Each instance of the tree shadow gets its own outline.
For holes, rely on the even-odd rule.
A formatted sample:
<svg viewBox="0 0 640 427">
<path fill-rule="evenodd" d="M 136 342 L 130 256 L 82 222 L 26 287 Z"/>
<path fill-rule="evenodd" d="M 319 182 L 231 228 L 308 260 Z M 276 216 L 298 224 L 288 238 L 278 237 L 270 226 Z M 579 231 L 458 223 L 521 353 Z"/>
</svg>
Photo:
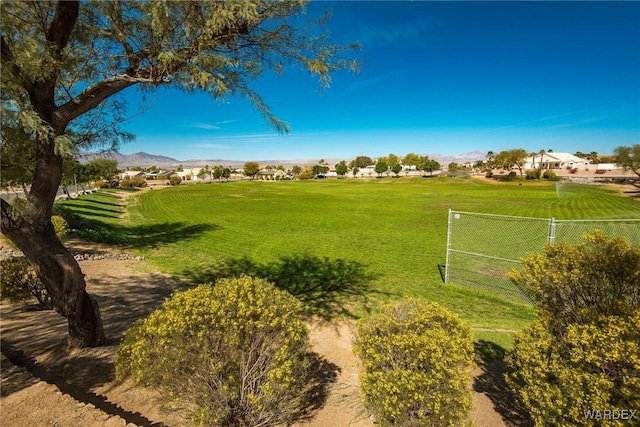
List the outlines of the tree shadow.
<svg viewBox="0 0 640 427">
<path fill-rule="evenodd" d="M 73 235 L 89 242 L 114 244 L 133 249 L 148 248 L 155 248 L 159 246 L 198 237 L 203 233 L 223 228 L 212 223 L 191 224 L 184 222 L 168 222 L 130 226 L 117 223 L 110 223 L 86 216 L 80 215 L 76 212 L 62 209 L 57 210 L 63 216 L 70 226 Z M 98 213 L 89 213 L 95 217 L 107 217 L 115 219 L 120 217 Z"/>
<path fill-rule="evenodd" d="M 111 401 L 107 395 L 94 391 L 98 387 L 115 382 L 114 354 L 124 332 L 137 320 L 144 317 L 160 306 L 171 293 L 186 286 L 183 282 L 164 274 L 153 273 L 126 275 L 108 273 L 93 276 L 90 272 L 87 277 L 87 289 L 99 304 L 107 339 L 106 345 L 98 348 L 71 349 L 66 346 L 67 321 L 56 312 L 22 312 L 18 306 L 3 307 L 3 315 L 1 347 L 2 352 L 17 368 L 7 371 L 4 365 L 2 371 L 2 397 L 7 396 L 40 381 L 55 385 L 60 391 L 85 404 L 90 404 L 112 416 L 119 416 L 127 422 L 142 426 L 160 426 L 139 413 L 125 409 L 119 400 Z"/>
<path fill-rule="evenodd" d="M 185 222 L 165 222 L 151 225 L 142 225 L 126 227 L 116 227 L 124 238 L 123 244 L 128 247 L 135 249 L 146 248 L 156 248 L 159 246 L 198 237 L 202 234 L 206 232 L 222 229 L 222 227 L 217 225 L 208 223 L 194 224 L 189 224 Z"/>
<path fill-rule="evenodd" d="M 338 316 L 357 317 L 352 310 L 358 302 L 365 310 L 369 312 L 369 295 L 380 292 L 372 289 L 371 282 L 377 277 L 367 270 L 365 265 L 357 261 L 340 259 L 333 259 L 306 254 L 302 255 L 284 256 L 274 262 L 263 264 L 258 263 L 246 257 L 240 258 L 229 258 L 207 269 L 183 272 L 182 274 L 195 284 L 212 283 L 222 278 L 238 277 L 244 275 L 266 279 L 299 299 L 303 305 L 303 314 L 309 316 L 317 316 L 327 321 Z"/>
<path fill-rule="evenodd" d="M 341 371 L 339 366 L 327 360 L 316 353 L 310 352 L 308 356 L 310 364 L 307 380 L 308 387 L 303 399 L 304 404 L 297 416 L 297 421 L 302 422 L 311 420 L 324 405 L 326 404 L 332 385 L 336 383 L 338 376 Z"/>
<path fill-rule="evenodd" d="M 485 394 L 492 402 L 496 411 L 502 418 L 507 426 L 514 427 L 532 427 L 533 423 L 526 410 L 519 402 L 508 386 L 504 379 L 505 365 L 504 358 L 506 354 L 506 349 L 499 345 L 490 341 L 480 340 L 473 343 L 474 347 L 476 362 L 482 371 L 482 373 L 474 378 L 473 388 L 476 392 Z"/>
<path fill-rule="evenodd" d="M 123 206 L 123 204 L 119 202 L 110 202 L 98 200 L 88 199 L 82 199 L 83 203 L 86 204 L 96 204 L 100 206 L 110 206 L 120 208 L 124 207 Z"/>
<path fill-rule="evenodd" d="M 24 352 L 13 347 L 11 343 L 3 339 L 1 341 L 2 352 L 14 365 L 27 371 L 32 377 L 31 381 L 39 380 L 54 385 L 63 393 L 68 395 L 79 402 L 92 405 L 108 414 L 119 416 L 129 423 L 133 423 L 138 426 L 153 427 L 162 425 L 158 423 L 154 423 L 138 412 L 127 411 L 118 405 L 108 401 L 106 397 L 98 394 L 84 387 L 80 387 L 67 381 L 66 376 L 67 372 L 60 372 L 37 362 L 33 357 L 27 356 Z M 89 372 L 74 372 L 74 374 L 87 376 L 95 372 L 103 372 L 109 370 L 111 365 L 108 360 L 89 356 L 75 358 L 75 364 L 89 368 Z M 3 395 L 8 392 L 3 389 Z"/>
</svg>

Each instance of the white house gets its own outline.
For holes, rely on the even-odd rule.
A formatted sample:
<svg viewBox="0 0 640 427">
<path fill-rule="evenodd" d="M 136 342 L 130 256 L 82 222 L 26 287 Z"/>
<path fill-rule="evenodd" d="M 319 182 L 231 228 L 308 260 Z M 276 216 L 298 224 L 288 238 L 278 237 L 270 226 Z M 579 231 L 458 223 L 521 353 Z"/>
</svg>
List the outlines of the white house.
<svg viewBox="0 0 640 427">
<path fill-rule="evenodd" d="M 194 182 L 199 180 L 197 176 L 200 171 L 203 168 L 192 168 L 190 169 L 184 169 L 181 171 L 176 171 L 175 174 L 180 177 L 183 181 L 194 181 Z"/>
<path fill-rule="evenodd" d="M 567 153 L 549 152 L 551 153 L 538 154 L 534 156 L 527 157 L 525 160 L 524 169 L 560 169 L 571 168 L 586 169 L 591 164 L 590 160 L 581 158 L 571 154 Z"/>
<path fill-rule="evenodd" d="M 119 176 L 120 180 L 135 178 L 137 177 L 146 178 L 146 176 L 145 172 L 141 171 L 123 171 Z"/>
<path fill-rule="evenodd" d="M 260 170 L 256 175 L 257 180 L 264 180 L 268 181 L 279 180 L 286 178 L 286 174 L 283 170 L 268 168 Z"/>
</svg>

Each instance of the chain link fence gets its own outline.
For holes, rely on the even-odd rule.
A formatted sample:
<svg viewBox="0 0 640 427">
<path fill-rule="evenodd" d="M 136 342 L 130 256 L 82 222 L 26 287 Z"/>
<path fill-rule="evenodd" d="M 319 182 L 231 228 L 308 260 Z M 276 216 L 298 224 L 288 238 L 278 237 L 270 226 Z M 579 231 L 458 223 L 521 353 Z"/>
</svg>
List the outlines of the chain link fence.
<svg viewBox="0 0 640 427">
<path fill-rule="evenodd" d="M 581 243 L 583 235 L 597 229 L 611 237 L 625 237 L 630 243 L 640 246 L 640 219 L 602 220 L 557 220 L 553 218 L 536 218 L 464 212 L 449 210 L 446 260 L 444 281 L 495 294 L 503 298 L 522 303 L 532 303 L 530 297 L 513 283 L 506 278 L 506 273 L 512 269 L 520 267 L 521 259 L 533 252 L 543 252 L 545 244 L 563 242 L 574 244 Z"/>
</svg>

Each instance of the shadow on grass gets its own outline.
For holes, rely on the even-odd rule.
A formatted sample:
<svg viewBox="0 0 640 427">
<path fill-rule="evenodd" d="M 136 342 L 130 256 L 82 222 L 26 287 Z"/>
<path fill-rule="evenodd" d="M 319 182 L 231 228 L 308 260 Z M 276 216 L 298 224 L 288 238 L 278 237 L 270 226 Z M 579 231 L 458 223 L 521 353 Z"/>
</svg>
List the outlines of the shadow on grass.
<svg viewBox="0 0 640 427">
<path fill-rule="evenodd" d="M 197 271 L 187 271 L 182 274 L 195 284 L 212 283 L 221 278 L 238 277 L 242 275 L 263 278 L 273 283 L 279 288 L 288 292 L 300 300 L 303 305 L 303 314 L 310 316 L 316 316 L 328 320 L 341 315 L 353 318 L 357 317 L 351 310 L 358 302 L 368 311 L 369 295 L 375 293 L 370 284 L 376 276 L 366 270 L 365 265 L 357 261 L 323 258 L 307 254 L 304 255 L 285 256 L 271 263 L 261 264 L 246 258 L 228 259 L 208 269 Z"/>
<path fill-rule="evenodd" d="M 153 249 L 161 245 L 173 243 L 197 237 L 203 233 L 221 228 L 217 225 L 208 223 L 198 224 L 191 224 L 184 222 L 169 222 L 128 226 L 115 221 L 117 216 L 100 213 L 101 208 L 97 208 L 95 212 L 75 207 L 57 206 L 57 213 L 64 217 L 75 235 L 82 239 L 93 242 L 121 245 L 133 249 L 149 248 Z M 106 222 L 98 219 L 99 217 L 112 218 L 113 221 Z M 98 218 L 89 218 L 88 215 Z"/>
<path fill-rule="evenodd" d="M 501 346 L 490 341 L 480 340 L 473 343 L 474 347 L 476 363 L 482 369 L 482 373 L 475 377 L 473 385 L 474 391 L 485 394 L 493 403 L 496 411 L 502 418 L 507 426 L 520 427 L 532 427 L 533 423 L 526 411 L 518 401 L 509 388 L 504 378 L 505 366 L 504 358 L 506 354 L 506 350 Z"/>
</svg>

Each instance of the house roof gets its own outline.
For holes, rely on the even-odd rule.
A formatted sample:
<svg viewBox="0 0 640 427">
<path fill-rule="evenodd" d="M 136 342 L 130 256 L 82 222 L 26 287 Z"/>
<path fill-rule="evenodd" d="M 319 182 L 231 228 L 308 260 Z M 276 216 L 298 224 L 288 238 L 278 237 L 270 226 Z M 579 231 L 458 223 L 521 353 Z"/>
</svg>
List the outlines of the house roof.
<svg viewBox="0 0 640 427">
<path fill-rule="evenodd" d="M 551 153 L 545 153 L 543 157 L 543 163 L 545 160 L 545 158 L 549 157 L 561 162 L 566 163 L 589 163 L 589 160 L 581 158 L 571 154 L 567 153 L 559 153 L 553 152 Z"/>
<path fill-rule="evenodd" d="M 581 158 L 569 153 L 555 152 L 551 152 L 542 154 L 542 163 L 551 163 L 555 162 L 564 163 L 581 163 L 583 164 L 591 162 L 589 160 Z M 534 156 L 529 156 L 524 160 L 528 163 L 540 163 L 541 154 L 537 154 Z"/>
</svg>

